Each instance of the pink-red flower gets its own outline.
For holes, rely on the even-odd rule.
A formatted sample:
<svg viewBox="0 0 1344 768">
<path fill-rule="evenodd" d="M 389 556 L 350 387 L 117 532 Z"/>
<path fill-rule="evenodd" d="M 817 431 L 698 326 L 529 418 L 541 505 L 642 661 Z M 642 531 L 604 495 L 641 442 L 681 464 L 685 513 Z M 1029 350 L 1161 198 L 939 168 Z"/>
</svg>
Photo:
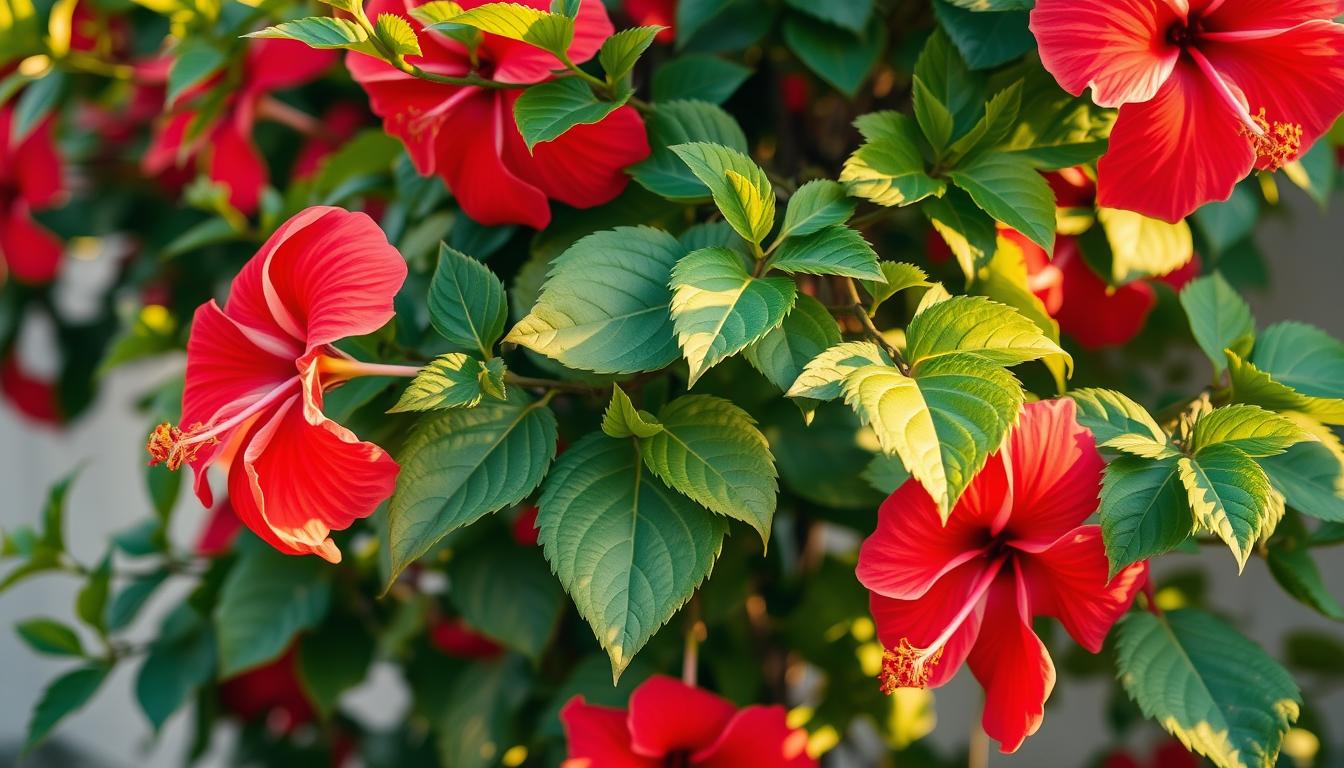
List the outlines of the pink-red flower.
<svg viewBox="0 0 1344 768">
<path fill-rule="evenodd" d="M 785 710 L 778 706 L 750 706 L 740 710 L 716 695 L 665 676 L 653 676 L 631 693 L 628 711 L 587 704 L 581 696 L 572 697 L 560 713 L 568 741 L 568 757 L 561 768 L 661 768 L 672 764 L 689 768 L 815 768 L 818 762 L 807 754 L 807 732 L 788 727 Z"/>
<path fill-rule="evenodd" d="M 483 225 L 522 224 L 542 229 L 550 221 L 549 199 L 585 209 L 614 199 L 629 183 L 623 168 L 648 156 L 649 148 L 642 120 L 631 106 L 620 107 L 597 124 L 576 126 L 552 141 L 536 144 L 529 153 L 513 118 L 513 106 L 522 91 L 516 88 L 488 88 L 433 83 L 408 75 L 371 56 L 351 52 L 346 61 L 351 74 L 367 91 L 373 111 L 383 119 L 386 130 L 403 141 L 416 167 L 422 174 L 442 176 L 467 215 Z M 546 80 L 562 65 L 554 56 L 531 45 L 486 33 L 475 52 L 476 72 L 498 83 L 529 84 Z M 439 32 L 422 30 L 418 35 L 423 56 L 407 59 L 433 74 L 464 77 L 474 68 L 466 45 Z M 568 56 L 580 63 L 592 57 L 614 29 L 600 0 L 582 0 Z M 390 12 L 405 16 L 417 3 L 406 0 L 369 0 L 365 10 L 370 17 Z M 546 0 L 528 0 L 521 4 L 545 10 L 551 4 Z M 485 0 L 467 0 L 459 4 L 470 10 Z"/>
<path fill-rule="evenodd" d="M 1295 159 L 1324 133 L 1344 109 L 1344 27 L 1331 20 L 1344 10 L 1341 0 L 1038 0 L 1030 18 L 1043 63 L 1064 89 L 1078 96 L 1089 87 L 1098 106 L 1120 108 L 1107 153 L 1098 164 L 1100 205 L 1136 211 L 1174 223 L 1207 202 L 1227 200 L 1234 186 L 1254 169 L 1273 170 Z"/>
<path fill-rule="evenodd" d="M 675 24 L 677 12 L 677 0 L 624 0 L 623 9 L 632 22 L 638 26 L 661 26 L 666 27 L 658 33 L 655 38 L 658 42 L 669 43 L 675 39 Z"/>
<path fill-rule="evenodd" d="M 1040 727 L 1045 702 L 1055 683 L 1054 664 L 1032 627 L 1033 616 L 1056 616 L 1071 636 L 1091 652 L 1098 652 L 1111 626 L 1129 606 L 1146 576 L 1146 564 L 1134 564 L 1110 579 L 1099 526 L 1082 524 L 1096 510 L 1103 465 L 1090 432 L 1077 424 L 1072 400 L 1030 403 L 1004 445 L 978 473 L 944 525 L 934 502 L 916 480 L 907 481 L 880 507 L 877 529 L 861 546 L 857 576 L 870 593 L 870 605 L 885 652 L 881 680 L 884 692 L 901 687 L 938 687 L 949 681 L 965 661 L 985 689 L 984 730 L 1009 753 Z"/>
<path fill-rule="evenodd" d="M 380 448 L 359 438 L 322 414 L 323 391 L 359 375 L 407 375 L 402 366 L 382 366 L 355 361 L 332 345 L 342 338 L 372 333 L 393 317 L 393 297 L 406 277 L 406 263 L 368 216 L 326 206 L 304 209 L 280 227 L 235 278 L 224 309 L 212 300 L 196 310 L 189 342 L 181 428 L 165 424 L 158 426 L 147 445 L 153 461 L 175 469 L 188 462 L 196 473 L 196 494 L 207 508 L 213 503 L 206 469 L 215 464 L 225 470 L 231 506 L 244 525 L 280 551 L 290 554 L 315 554 L 336 563 L 342 554 L 328 535 L 368 516 L 392 492 L 398 465 Z"/>
<path fill-rule="evenodd" d="M 34 422 L 49 425 L 59 425 L 63 420 L 57 388 L 53 381 L 28 373 L 21 365 L 18 354 L 11 350 L 0 359 L 0 392 L 16 411 Z"/>
<path fill-rule="evenodd" d="M 210 179 L 228 187 L 230 204 L 247 215 L 255 212 L 270 175 L 265 161 L 252 139 L 253 126 L 260 115 L 288 121 L 305 118 L 268 97 L 272 92 L 301 85 L 315 79 L 337 59 L 334 51 L 313 49 L 296 41 L 264 39 L 250 41 L 241 68 L 238 85 L 229 87 L 222 107 L 216 111 L 208 107 L 209 96 L 185 108 L 176 109 L 160 123 L 143 160 L 144 172 L 156 175 L 191 162 L 200 162 Z M 196 124 L 201 120 L 209 121 L 204 126 Z"/>
<path fill-rule="evenodd" d="M 39 284 L 51 281 L 57 273 L 63 249 L 61 241 L 33 219 L 32 212 L 55 205 L 62 197 L 64 166 L 55 143 L 52 120 L 45 119 L 17 144 L 12 143 L 13 107 L 0 107 L 0 285 L 9 273 L 20 282 Z"/>
</svg>

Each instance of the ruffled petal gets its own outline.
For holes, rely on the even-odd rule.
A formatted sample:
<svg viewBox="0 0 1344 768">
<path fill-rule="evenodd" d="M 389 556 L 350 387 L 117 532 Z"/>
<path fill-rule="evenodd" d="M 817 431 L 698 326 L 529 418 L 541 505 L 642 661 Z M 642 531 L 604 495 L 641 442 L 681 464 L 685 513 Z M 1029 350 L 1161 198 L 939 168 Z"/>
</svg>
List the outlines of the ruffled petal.
<svg viewBox="0 0 1344 768">
<path fill-rule="evenodd" d="M 1063 537 L 1046 550 L 1020 558 L 1022 573 L 1028 588 L 1031 614 L 1057 617 L 1072 637 L 1091 653 L 1098 653 L 1111 627 L 1129 607 L 1147 577 L 1147 562 L 1131 565 L 1108 581 L 1109 567 L 1099 525 L 1080 526 Z"/>
<path fill-rule="evenodd" d="M 8 211 L 0 211 L 0 259 L 15 279 L 28 284 L 44 284 L 54 279 L 59 270 L 64 247 L 60 239 L 37 223 L 33 218 L 26 203 L 16 200 Z M 4 269 L 0 269 L 0 284 L 4 278 Z"/>
<path fill-rule="evenodd" d="M 258 428 L 246 448 L 241 463 L 262 522 L 283 545 L 281 551 L 316 554 L 333 563 L 339 562 L 342 554 L 329 537 L 330 531 L 347 529 L 355 520 L 367 517 L 393 493 L 398 466 L 378 445 L 360 441 L 351 431 L 327 419 L 315 426 L 305 418 L 303 407 L 296 397 L 284 404 L 270 421 Z M 230 494 L 237 502 L 231 481 Z"/>
<path fill-rule="evenodd" d="M 1111 287 L 1096 274 L 1081 256 L 1075 238 L 1061 236 L 1057 241 L 1054 263 L 1060 274 L 1060 303 L 1054 314 L 1062 331 L 1088 350 L 1125 345 L 1141 332 L 1156 304 L 1156 294 L 1150 285 L 1142 281 L 1132 282 L 1120 287 Z"/>
<path fill-rule="evenodd" d="M 1038 0 L 1030 18 L 1031 29 L 1037 39 L 1042 63 L 1064 89 L 1077 96 L 1091 86 L 1094 100 L 1099 106 L 1110 107 L 1147 101 L 1153 98 L 1170 75 L 1181 49 L 1167 40 L 1167 29 L 1181 20 L 1168 4 L 1159 0 Z"/>
<path fill-rule="evenodd" d="M 790 728 L 787 723 L 787 713 L 782 706 L 750 706 L 735 715 L 712 745 L 692 755 L 690 763 L 698 768 L 815 768 L 818 762 L 807 753 L 808 734 L 804 730 Z"/>
<path fill-rule="evenodd" d="M 249 91 L 260 92 L 296 87 L 319 77 L 337 61 L 339 54 L 334 50 L 315 49 L 297 41 L 280 39 L 255 39 L 249 41 L 246 58 L 244 87 Z"/>
<path fill-rule="evenodd" d="M 985 572 L 986 563 L 978 560 L 960 566 L 939 579 L 921 598 L 914 600 L 896 600 L 874 593 L 870 594 L 870 610 L 876 626 L 879 641 L 888 649 L 900 648 L 903 642 L 914 648 L 928 648 L 952 622 L 972 597 L 977 581 Z M 972 611 L 944 646 L 940 657 L 931 667 L 927 687 L 934 688 L 943 685 L 952 679 L 963 663 L 979 635 L 984 602 L 982 597 Z"/>
<path fill-rule="evenodd" d="M 1129 104 L 1122 107 L 1110 138 L 1109 149 L 1099 162 L 1098 201 L 1101 206 L 1130 210 L 1175 223 L 1205 203 L 1229 199 L 1235 185 L 1250 173 L 1256 158 L 1239 117 L 1215 90 L 1214 86 L 1194 65 L 1182 60 L 1154 99 L 1141 104 Z"/>
<path fill-rule="evenodd" d="M 1344 13 L 1344 3 L 1340 0 L 1225 0 L 1213 13 L 1204 19 L 1206 29 L 1217 32 L 1283 29 L 1308 21 L 1332 19 Z"/>
<path fill-rule="evenodd" d="M 297 376 L 293 359 L 273 354 L 255 344 L 243 329 L 220 309 L 213 300 L 196 309 L 187 348 L 187 360 L 182 409 L 182 425 L 188 429 L 195 424 L 217 423 L 239 413 L 289 380 L 294 379 L 293 393 L 298 395 Z M 227 436 L 219 435 L 220 442 L 227 442 Z"/>
<path fill-rule="evenodd" d="M 555 140 L 535 145 L 530 156 L 511 119 L 505 127 L 511 134 L 506 145 L 506 157 L 510 167 L 518 169 L 549 197 L 577 208 L 588 208 L 609 202 L 621 193 L 630 181 L 625 168 L 646 158 L 650 150 L 643 121 L 632 107 L 622 106 L 597 124 L 576 126 Z M 515 93 L 508 96 L 510 105 L 518 97 Z"/>
<path fill-rule="evenodd" d="M 482 41 L 482 57 L 496 64 L 491 78 L 501 82 L 520 83 L 534 83 L 548 79 L 552 71 L 564 68 L 563 64 L 551 54 L 527 43 L 487 34 Z M 576 63 L 582 63 L 593 57 L 603 43 L 615 30 L 601 0 L 581 0 L 580 8 L 575 20 L 575 33 L 568 50 L 569 58 Z M 549 0 L 515 0 L 516 3 L 541 10 L 550 10 Z M 492 0 L 469 0 L 460 4 L 467 10 Z"/>
<path fill-rule="evenodd" d="M 1025 587 L 1020 576 L 1006 569 L 996 581 L 987 597 L 984 619 L 979 638 L 968 657 L 970 668 L 986 691 L 982 726 L 987 734 L 998 741 L 1002 752 L 1011 753 L 1017 750 L 1025 739 L 1037 731 L 1043 719 L 1044 704 L 1055 684 L 1055 670 L 1047 649 L 1032 630 Z"/>
<path fill-rule="evenodd" d="M 1344 109 L 1344 26 L 1330 21 L 1311 21 L 1274 36 L 1233 42 L 1212 42 L 1201 45 L 1201 51 L 1221 74 L 1242 90 L 1253 115 L 1264 109 L 1267 122 L 1296 124 L 1302 127 L 1300 149 L 1304 153 L 1330 128 Z M 1224 7 L 1234 4 L 1229 0 Z"/>
<path fill-rule="evenodd" d="M 626 713 L 621 710 L 587 704 L 581 696 L 575 696 L 566 703 L 560 714 L 568 745 L 568 759 L 562 763 L 562 768 L 658 768 L 662 763 L 658 760 L 639 756 L 631 750 L 629 733 L 626 726 Z"/>
<path fill-rule="evenodd" d="M 1003 533 L 1013 544 L 1033 549 L 1046 547 L 1080 524 L 1096 510 L 1104 465 L 1091 432 L 1077 423 L 1074 401 L 1067 399 L 1029 403 L 1024 408 L 1017 427 L 1010 434 L 1005 451 L 1010 457 L 1014 502 L 1012 516 Z"/>
<path fill-rule="evenodd" d="M 706 748 L 714 742 L 735 714 L 736 708 L 729 702 L 705 690 L 689 686 L 671 677 L 654 675 L 638 687 L 630 697 L 628 723 L 632 749 L 635 753 L 652 758 L 661 758 L 676 752 L 692 752 Z"/>
<path fill-rule="evenodd" d="M 268 182 L 269 176 L 265 161 L 253 144 L 250 135 L 240 131 L 238 121 L 225 119 L 211 136 L 209 161 L 207 171 L 211 180 L 228 186 L 230 203 L 247 216 L 257 211 L 262 190 Z"/>
</svg>

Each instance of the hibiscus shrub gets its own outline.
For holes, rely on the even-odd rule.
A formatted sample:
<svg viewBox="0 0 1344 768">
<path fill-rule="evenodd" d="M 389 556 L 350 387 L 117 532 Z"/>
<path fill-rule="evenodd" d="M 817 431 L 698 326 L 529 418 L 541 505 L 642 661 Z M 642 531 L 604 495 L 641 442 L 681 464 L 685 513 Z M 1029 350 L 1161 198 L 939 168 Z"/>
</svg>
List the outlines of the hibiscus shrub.
<svg viewBox="0 0 1344 768">
<path fill-rule="evenodd" d="M 1344 343 L 1301 322 L 1258 325 L 1242 296 L 1268 279 L 1252 235 L 1288 184 L 1327 204 L 1338 172 L 1330 128 L 1344 109 L 1344 33 L 1338 0 L 625 0 L 522 1 L 0 0 L 0 390 L 29 418 L 60 426 L 80 415 L 109 371 L 186 349 L 183 374 L 143 387 L 150 509 L 97 553 L 67 550 L 64 521 L 100 515 L 65 504 L 76 470 L 53 489 L 38 522 L 3 532 L 4 590 L 41 575 L 81 580 L 73 612 L 22 620 L 16 632 L 34 651 L 70 661 L 35 705 L 26 748 L 35 748 L 121 668 L 133 667 L 135 700 L 155 733 L 176 715 L 200 756 L 223 721 L 242 723 L 236 762 L 592 768 L 964 764 L 967 750 L 931 746 L 933 690 L 966 673 L 984 690 L 971 764 L 991 740 L 1009 754 L 1043 726 L 1056 682 L 1090 677 L 1113 688 L 1107 733 L 1055 764 L 1140 765 L 1121 747 L 1146 718 L 1170 733 L 1155 760 L 1236 768 L 1325 765 L 1340 748 L 1285 664 L 1325 684 L 1344 673 L 1344 643 L 1327 633 L 1292 634 L 1280 662 L 1208 606 L 1191 552 L 1229 552 L 1201 563 L 1222 580 L 1263 559 L 1288 600 L 1344 621 L 1313 558 L 1344 540 Z M 410 704 L 372 726 L 350 702 L 376 662 L 396 669 Z M 56 363 L 34 367 L 34 326 L 54 327 Z M 105 262 L 104 279 L 71 268 L 78 260 Z"/>
</svg>

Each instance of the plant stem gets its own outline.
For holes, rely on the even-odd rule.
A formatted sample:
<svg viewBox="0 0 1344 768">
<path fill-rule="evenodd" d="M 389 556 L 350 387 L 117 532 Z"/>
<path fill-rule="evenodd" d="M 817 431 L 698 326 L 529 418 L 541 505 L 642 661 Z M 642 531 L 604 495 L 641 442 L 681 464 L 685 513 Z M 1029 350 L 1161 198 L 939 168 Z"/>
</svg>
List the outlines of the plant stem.
<svg viewBox="0 0 1344 768">
<path fill-rule="evenodd" d="M 967 763 L 968 768 L 988 768 L 989 748 L 989 740 L 987 735 L 978 719 L 973 719 L 971 727 Z"/>
<path fill-rule="evenodd" d="M 697 686 L 698 672 L 698 649 L 702 628 L 701 619 L 700 598 L 698 592 L 692 596 L 687 609 L 687 623 L 683 653 L 682 679 L 685 684 L 693 687 Z"/>
<path fill-rule="evenodd" d="M 504 379 L 505 383 L 522 387 L 541 388 L 545 389 L 578 394 L 602 394 L 610 391 L 605 387 L 589 385 L 578 382 L 572 382 L 560 380 L 522 376 L 511 373 L 506 373 Z"/>
<path fill-rule="evenodd" d="M 845 277 L 841 281 L 845 288 L 845 292 L 851 302 L 845 309 L 859 320 L 867 336 L 884 350 L 904 373 L 908 373 L 908 367 L 903 360 L 900 350 L 889 342 L 867 313 L 855 282 L 853 278 Z"/>
</svg>

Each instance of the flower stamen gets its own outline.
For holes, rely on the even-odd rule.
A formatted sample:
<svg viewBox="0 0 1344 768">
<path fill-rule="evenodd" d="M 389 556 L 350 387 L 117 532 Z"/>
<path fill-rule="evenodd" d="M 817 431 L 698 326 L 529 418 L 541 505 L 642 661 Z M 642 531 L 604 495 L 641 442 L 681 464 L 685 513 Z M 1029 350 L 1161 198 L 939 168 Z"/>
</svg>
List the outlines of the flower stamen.
<svg viewBox="0 0 1344 768">
<path fill-rule="evenodd" d="M 218 443 L 218 439 L 207 433 L 205 425 L 198 422 L 185 431 L 164 421 L 153 430 L 146 446 L 151 458 L 149 466 L 164 464 L 169 470 L 176 471 L 184 464 L 194 461 L 198 452 L 204 447 Z"/>
<path fill-rule="evenodd" d="M 1276 171 L 1297 158 L 1301 154 L 1303 129 L 1300 124 L 1279 122 L 1271 122 L 1267 119 L 1265 109 L 1261 108 L 1256 115 L 1250 117 L 1260 129 L 1260 134 L 1245 128 L 1241 131 L 1251 142 L 1260 164 L 1268 171 Z"/>
</svg>

